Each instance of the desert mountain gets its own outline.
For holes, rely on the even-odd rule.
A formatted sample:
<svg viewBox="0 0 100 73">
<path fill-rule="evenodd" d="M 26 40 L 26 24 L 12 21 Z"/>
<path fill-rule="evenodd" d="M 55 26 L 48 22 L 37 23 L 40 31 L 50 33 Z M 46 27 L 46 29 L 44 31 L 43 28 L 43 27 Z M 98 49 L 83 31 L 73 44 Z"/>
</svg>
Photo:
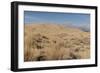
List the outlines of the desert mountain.
<svg viewBox="0 0 100 73">
<path fill-rule="evenodd" d="M 90 32 L 86 32 L 81 30 L 77 28 L 65 27 L 63 25 L 49 24 L 25 24 L 24 33 L 24 46 L 25 44 L 24 49 L 25 47 L 24 52 L 24 61 L 36 61 L 53 60 L 64 60 L 81 59 L 85 59 L 90 58 Z"/>
</svg>

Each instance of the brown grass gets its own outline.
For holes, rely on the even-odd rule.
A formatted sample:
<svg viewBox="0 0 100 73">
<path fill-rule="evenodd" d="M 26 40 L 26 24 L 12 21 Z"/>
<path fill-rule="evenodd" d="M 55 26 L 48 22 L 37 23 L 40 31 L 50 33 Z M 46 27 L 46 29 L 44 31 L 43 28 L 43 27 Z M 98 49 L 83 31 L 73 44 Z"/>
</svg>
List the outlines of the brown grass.
<svg viewBox="0 0 100 73">
<path fill-rule="evenodd" d="M 25 43 L 24 49 L 25 47 L 24 52 L 24 61 L 34 61 L 55 60 L 64 60 L 81 59 L 85 59 L 90 58 L 90 32 L 85 32 L 75 28 L 64 27 L 60 25 L 56 25 L 50 24 L 49 25 L 45 24 L 31 24 L 27 25 L 26 23 L 25 27 L 25 31 L 24 36 L 25 34 L 24 41 L 24 45 Z"/>
</svg>

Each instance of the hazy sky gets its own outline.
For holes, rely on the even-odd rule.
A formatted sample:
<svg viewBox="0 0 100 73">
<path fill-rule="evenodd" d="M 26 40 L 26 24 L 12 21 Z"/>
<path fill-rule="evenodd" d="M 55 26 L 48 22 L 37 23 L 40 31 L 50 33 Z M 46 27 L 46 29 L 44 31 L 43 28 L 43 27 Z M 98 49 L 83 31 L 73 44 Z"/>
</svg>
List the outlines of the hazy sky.
<svg viewBox="0 0 100 73">
<path fill-rule="evenodd" d="M 28 11 L 24 11 L 24 22 L 25 24 L 30 23 L 38 23 L 36 22 L 42 23 L 46 23 L 44 22 L 48 23 L 52 23 L 65 24 L 71 24 L 77 26 L 81 26 L 79 25 L 83 26 L 85 25 L 89 26 L 90 24 L 90 14 L 84 14 L 80 13 L 82 14 L 76 13 L 62 13 L 58 12 L 60 13 L 56 12 L 42 12 Z"/>
</svg>

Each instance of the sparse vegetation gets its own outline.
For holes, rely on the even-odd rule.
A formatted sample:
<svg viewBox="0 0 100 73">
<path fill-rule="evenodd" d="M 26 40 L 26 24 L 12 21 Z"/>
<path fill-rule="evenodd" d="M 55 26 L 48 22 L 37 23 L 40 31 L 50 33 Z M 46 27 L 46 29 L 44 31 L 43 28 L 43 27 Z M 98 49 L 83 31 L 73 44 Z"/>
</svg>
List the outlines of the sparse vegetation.
<svg viewBox="0 0 100 73">
<path fill-rule="evenodd" d="M 25 47 L 24 52 L 24 59 L 25 63 L 27 61 L 36 61 L 53 60 L 64 60 L 81 59 L 85 59 L 90 58 L 90 32 L 86 32 L 76 28 L 65 27 L 61 25 L 45 24 L 27 24 L 25 25 L 24 40 Z"/>
</svg>

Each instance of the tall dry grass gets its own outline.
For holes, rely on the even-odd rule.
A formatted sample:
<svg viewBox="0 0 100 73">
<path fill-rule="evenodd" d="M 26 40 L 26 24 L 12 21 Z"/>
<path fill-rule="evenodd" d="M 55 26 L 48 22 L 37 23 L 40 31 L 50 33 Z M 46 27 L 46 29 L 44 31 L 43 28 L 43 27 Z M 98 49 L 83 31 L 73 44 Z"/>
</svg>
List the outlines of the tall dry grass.
<svg viewBox="0 0 100 73">
<path fill-rule="evenodd" d="M 24 40 L 24 46 L 25 44 L 24 49 L 25 47 L 24 52 L 24 61 L 36 61 L 53 60 L 64 60 L 81 59 L 85 59 L 90 58 L 90 32 L 85 32 L 75 28 L 64 27 L 60 25 L 46 24 L 27 24 L 25 25 Z"/>
</svg>

